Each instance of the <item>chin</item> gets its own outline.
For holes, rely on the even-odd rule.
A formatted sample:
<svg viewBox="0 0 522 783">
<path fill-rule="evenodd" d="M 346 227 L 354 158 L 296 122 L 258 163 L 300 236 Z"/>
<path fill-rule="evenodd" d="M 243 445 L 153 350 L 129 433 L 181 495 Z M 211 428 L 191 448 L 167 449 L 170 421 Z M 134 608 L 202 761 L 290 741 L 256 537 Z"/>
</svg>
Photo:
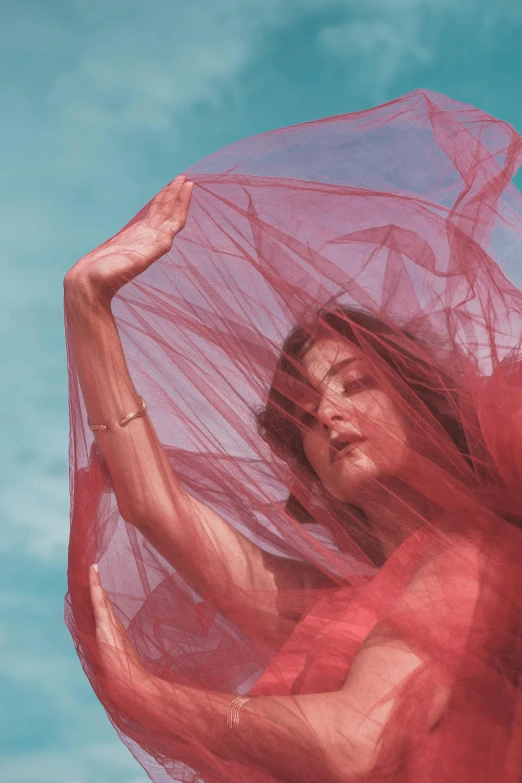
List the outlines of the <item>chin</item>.
<svg viewBox="0 0 522 783">
<path fill-rule="evenodd" d="M 352 465 L 342 471 L 335 481 L 329 482 L 324 482 L 325 487 L 334 498 L 346 502 L 354 503 L 370 489 L 382 473 L 372 460 L 366 459 L 356 465 Z"/>
</svg>

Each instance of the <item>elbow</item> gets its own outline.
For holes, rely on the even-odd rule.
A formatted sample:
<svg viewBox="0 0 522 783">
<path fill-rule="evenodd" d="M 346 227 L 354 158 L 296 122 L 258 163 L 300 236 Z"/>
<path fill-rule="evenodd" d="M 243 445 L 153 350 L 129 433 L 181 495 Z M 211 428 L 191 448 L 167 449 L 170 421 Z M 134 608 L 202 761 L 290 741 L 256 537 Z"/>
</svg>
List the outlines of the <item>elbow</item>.
<svg viewBox="0 0 522 783">
<path fill-rule="evenodd" d="M 150 514 L 146 509 L 125 503 L 119 502 L 118 504 L 118 508 L 121 518 L 128 524 L 132 526 L 144 534 L 152 528 L 154 524 Z"/>
<path fill-rule="evenodd" d="M 141 531 L 149 527 L 150 515 L 150 511 L 142 507 L 142 503 L 129 502 L 129 499 L 121 492 L 115 491 L 116 502 L 120 517 L 127 523 Z M 114 490 L 116 489 L 109 476 L 108 486 Z"/>
<path fill-rule="evenodd" d="M 66 301 L 72 300 L 71 301 L 75 302 L 84 298 L 87 290 L 85 276 L 79 273 L 75 266 L 67 272 L 63 280 L 63 288 Z"/>
<path fill-rule="evenodd" d="M 359 780 L 367 780 L 376 767 L 375 761 L 374 757 L 363 749 L 360 752 L 355 745 L 349 752 L 338 752 L 330 756 L 328 765 L 332 783 L 347 783 Z"/>
<path fill-rule="evenodd" d="M 382 743 L 364 736 L 364 730 L 351 736 L 344 736 L 342 741 L 335 749 L 330 756 L 329 761 L 332 776 L 332 780 L 336 783 L 346 783 L 352 781 L 373 779 L 377 772 L 386 780 L 385 772 L 392 768 L 396 770 L 399 757 L 393 750 L 387 752 L 384 759 Z"/>
</svg>

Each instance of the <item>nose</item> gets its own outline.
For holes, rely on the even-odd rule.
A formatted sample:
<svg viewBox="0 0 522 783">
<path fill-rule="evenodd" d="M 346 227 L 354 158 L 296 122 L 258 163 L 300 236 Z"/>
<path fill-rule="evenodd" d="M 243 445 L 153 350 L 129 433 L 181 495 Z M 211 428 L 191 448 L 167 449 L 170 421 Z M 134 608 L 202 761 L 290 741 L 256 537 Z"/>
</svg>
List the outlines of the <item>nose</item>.
<svg viewBox="0 0 522 783">
<path fill-rule="evenodd" d="M 339 400 L 340 395 L 330 390 L 324 393 L 317 411 L 316 416 L 319 422 L 329 428 L 331 428 L 337 422 L 347 421 L 347 412 L 342 409 L 340 398 Z"/>
</svg>

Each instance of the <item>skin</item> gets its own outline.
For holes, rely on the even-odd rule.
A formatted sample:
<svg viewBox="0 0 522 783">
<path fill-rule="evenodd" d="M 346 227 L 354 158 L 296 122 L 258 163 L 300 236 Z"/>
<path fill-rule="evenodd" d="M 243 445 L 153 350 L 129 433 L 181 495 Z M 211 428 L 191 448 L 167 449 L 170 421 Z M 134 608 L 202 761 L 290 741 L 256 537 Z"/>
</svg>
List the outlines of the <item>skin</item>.
<svg viewBox="0 0 522 783">
<path fill-rule="evenodd" d="M 302 360 L 306 378 L 315 392 L 312 400 L 296 413 L 307 427 L 303 435 L 303 447 L 308 460 L 323 485 L 334 498 L 359 506 L 378 537 L 387 558 L 429 515 L 427 501 L 409 486 L 408 473 L 418 469 L 412 447 L 413 437 L 405 418 L 392 398 L 375 380 L 368 360 L 361 351 L 347 340 L 341 338 L 319 340 L 308 350 Z M 335 461 L 331 459 L 330 441 L 340 435 L 349 440 L 359 436 L 365 439 Z"/>
<path fill-rule="evenodd" d="M 308 419 L 308 427 L 303 437 L 303 445 L 306 456 L 322 483 L 333 496 L 340 500 L 356 503 L 382 474 L 398 475 L 408 458 L 408 433 L 401 414 L 388 394 L 377 386 L 363 354 L 346 341 L 329 339 L 317 342 L 305 355 L 303 362 L 307 378 L 320 396 L 319 403 L 307 407 L 313 415 Z M 329 450 L 329 441 L 339 435 L 346 435 L 347 439 L 358 435 L 367 439 L 354 445 L 354 449 L 337 460 L 332 462 Z"/>
</svg>

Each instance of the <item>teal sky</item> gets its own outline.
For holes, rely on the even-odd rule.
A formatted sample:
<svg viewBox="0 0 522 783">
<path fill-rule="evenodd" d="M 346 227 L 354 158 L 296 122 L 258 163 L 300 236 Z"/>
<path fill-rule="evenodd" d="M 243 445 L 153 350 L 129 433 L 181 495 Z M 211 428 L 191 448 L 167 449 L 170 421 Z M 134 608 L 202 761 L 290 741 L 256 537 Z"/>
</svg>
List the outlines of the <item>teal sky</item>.
<svg viewBox="0 0 522 783">
<path fill-rule="evenodd" d="M 522 130 L 522 2 L 518 0 L 189 0 L 2 0 L 0 7 L 0 148 L 2 152 L 0 195 L 0 314 L 2 357 L 0 393 L 0 779 L 5 783 L 145 783 L 145 774 L 122 745 L 88 687 L 62 620 L 68 527 L 67 406 L 61 303 L 61 278 L 74 261 L 117 230 L 161 186 L 198 159 L 239 138 L 282 126 L 369 107 L 423 86 L 477 106 Z"/>
</svg>

